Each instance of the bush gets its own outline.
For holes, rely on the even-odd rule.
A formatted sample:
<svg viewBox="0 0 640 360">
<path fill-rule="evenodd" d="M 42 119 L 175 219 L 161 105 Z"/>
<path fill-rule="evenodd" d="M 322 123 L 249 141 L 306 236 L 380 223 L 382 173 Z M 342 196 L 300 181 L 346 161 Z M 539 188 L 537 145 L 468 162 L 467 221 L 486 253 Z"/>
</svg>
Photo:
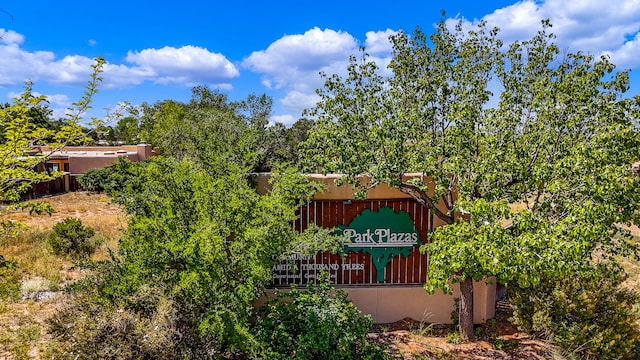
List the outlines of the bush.
<svg viewBox="0 0 640 360">
<path fill-rule="evenodd" d="M 16 268 L 16 263 L 12 261 L 5 260 L 4 256 L 0 254 L 0 269 L 11 269 Z"/>
<path fill-rule="evenodd" d="M 293 288 L 287 293 L 276 293 L 276 297 L 260 309 L 255 328 L 257 340 L 264 342 L 266 359 L 384 359 L 389 357 L 380 348 L 368 341 L 367 334 L 373 323 L 370 316 L 359 317 L 359 310 L 348 300 L 345 291 L 333 289 L 326 279 L 316 285 L 310 285 L 308 291 Z"/>
<path fill-rule="evenodd" d="M 146 314 L 102 301 L 96 297 L 95 288 L 76 293 L 75 298 L 48 320 L 48 332 L 54 336 L 59 345 L 58 358 L 103 359 L 163 359 L 196 358 L 204 356 L 195 349 L 189 350 L 189 347 L 197 348 L 197 344 L 189 343 L 186 335 L 178 322 L 177 310 L 172 300 L 157 295 L 162 291 L 155 289 L 145 294 L 150 296 L 143 300 L 151 306 Z"/>
<path fill-rule="evenodd" d="M 78 181 L 83 189 L 87 191 L 95 192 L 99 192 L 104 191 L 104 183 L 108 180 L 109 172 L 108 168 L 104 168 L 100 169 L 94 169 L 90 170 L 78 178 Z"/>
<path fill-rule="evenodd" d="M 291 248 L 301 247 L 303 243 L 316 243 L 314 234 L 299 234 L 290 224 L 295 220 L 297 207 L 311 195 L 312 185 L 301 187 L 308 180 L 292 169 L 282 175 L 269 194 L 259 195 L 248 184 L 242 167 L 222 164 L 215 169 L 187 160 L 179 161 L 155 156 L 145 164 L 119 161 L 112 165 L 109 184 L 105 189 L 115 203 L 122 204 L 130 216 L 125 236 L 118 242 L 118 253 L 109 261 L 91 264 L 99 280 L 83 289 L 95 289 L 96 308 L 81 304 L 67 314 L 62 314 L 57 330 L 76 354 L 91 354 L 91 344 L 103 344 L 126 359 L 140 347 L 141 358 L 207 358 L 243 356 L 238 358 L 257 358 L 263 349 L 252 332 L 256 311 L 253 305 L 272 276 L 272 268 L 281 254 Z M 170 321 L 160 327 L 163 340 L 156 349 L 166 348 L 177 355 L 155 355 L 141 342 L 147 332 L 137 328 L 154 329 L 155 314 L 168 314 Z M 165 298 L 169 311 L 161 310 L 158 298 Z M 297 201 L 296 190 L 308 190 L 302 200 Z"/>
<path fill-rule="evenodd" d="M 21 271 L 19 271 L 15 265 L 10 266 L 0 266 L 0 300 L 12 299 L 16 299 L 18 296 L 20 291 L 21 277 Z"/>
<path fill-rule="evenodd" d="M 510 297 L 514 311 L 513 321 L 521 330 L 538 332 L 547 335 L 554 343 L 584 359 L 607 358 L 623 359 L 634 357 L 636 344 L 640 341 L 640 331 L 638 327 L 640 317 L 635 306 L 640 299 L 636 293 L 620 286 L 625 277 L 618 275 L 611 275 L 603 271 L 598 270 L 590 274 L 568 278 L 547 280 L 534 288 L 524 289 L 510 289 Z"/>
<path fill-rule="evenodd" d="M 83 189 L 87 191 L 98 192 L 105 192 L 110 195 L 115 192 L 121 191 L 125 189 L 127 185 L 131 182 L 135 183 L 138 179 L 141 170 L 148 165 L 149 161 L 133 162 L 125 157 L 119 157 L 116 161 L 107 167 L 100 169 L 92 169 L 78 178 L 78 181 Z"/>
<path fill-rule="evenodd" d="M 95 251 L 96 245 L 92 240 L 95 233 L 93 229 L 83 226 L 81 220 L 74 218 L 66 218 L 57 223 L 53 227 L 53 231 L 49 236 L 48 241 L 56 255 L 70 254 L 75 257 L 80 257 L 92 254 Z"/>
</svg>

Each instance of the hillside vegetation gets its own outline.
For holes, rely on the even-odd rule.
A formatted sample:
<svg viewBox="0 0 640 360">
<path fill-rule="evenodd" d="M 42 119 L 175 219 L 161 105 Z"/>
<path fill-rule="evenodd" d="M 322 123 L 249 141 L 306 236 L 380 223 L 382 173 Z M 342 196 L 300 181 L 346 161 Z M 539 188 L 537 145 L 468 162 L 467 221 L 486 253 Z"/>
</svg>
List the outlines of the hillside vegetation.
<svg viewBox="0 0 640 360">
<path fill-rule="evenodd" d="M 22 222 L 28 226 L 16 238 L 4 238 L 0 240 L 0 246 L 7 261 L 15 262 L 16 268 L 1 270 L 4 276 L 0 278 L 0 358 L 30 359 L 49 358 L 57 351 L 57 347 L 51 336 L 47 334 L 45 320 L 69 299 L 64 291 L 66 287 L 86 275 L 87 271 L 76 265 L 76 261 L 68 257 L 55 255 L 46 242 L 53 225 L 69 217 L 81 219 L 84 225 L 95 230 L 95 236 L 101 244 L 91 258 L 96 261 L 109 258 L 109 249 L 117 248 L 117 241 L 126 225 L 126 216 L 120 207 L 111 203 L 106 195 L 75 192 L 47 198 L 56 211 L 51 215 L 29 215 L 27 210 L 9 211 L 3 215 L 2 221 L 11 220 Z M 51 298 L 38 301 L 38 297 L 45 298 L 51 296 Z"/>
<path fill-rule="evenodd" d="M 108 259 L 110 250 L 117 248 L 117 241 L 126 226 L 126 216 L 122 208 L 111 203 L 106 195 L 77 192 L 46 198 L 56 210 L 52 215 L 30 216 L 27 211 L 8 211 L 1 220 L 13 219 L 24 222 L 29 227 L 15 239 L 3 239 L 1 245 L 7 259 L 16 262 L 17 268 L 0 282 L 0 359 L 47 359 L 61 355 L 57 342 L 47 331 L 48 326 L 46 320 L 72 298 L 63 289 L 89 273 L 68 257 L 54 255 L 47 243 L 47 237 L 53 225 L 68 217 L 80 218 L 83 224 L 94 229 L 98 238 L 102 239 L 101 244 L 91 258 L 95 260 Z M 377 326 L 370 337 L 387 347 L 387 351 L 395 358 L 438 359 L 484 359 L 488 358 L 509 359 L 562 359 L 569 358 L 568 354 L 539 338 L 532 337 L 519 331 L 508 322 L 509 312 L 499 309 L 497 318 L 478 328 L 479 340 L 468 343 L 457 343 L 447 328 L 407 320 L 402 322 Z M 630 275 L 624 286 L 638 290 L 640 262 L 624 259 L 625 268 Z M 35 299 L 37 294 L 46 294 L 47 290 L 53 292 L 52 297 L 44 300 Z M 634 233 L 638 237 L 637 228 Z"/>
</svg>

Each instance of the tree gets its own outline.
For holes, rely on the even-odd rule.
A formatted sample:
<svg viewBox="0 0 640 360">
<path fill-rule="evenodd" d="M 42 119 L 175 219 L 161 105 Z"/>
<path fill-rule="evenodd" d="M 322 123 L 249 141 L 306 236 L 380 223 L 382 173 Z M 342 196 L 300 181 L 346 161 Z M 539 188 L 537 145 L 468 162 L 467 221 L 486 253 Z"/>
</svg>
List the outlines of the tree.
<svg viewBox="0 0 640 360">
<path fill-rule="evenodd" d="M 113 130 L 114 134 L 113 135 L 116 141 L 121 142 L 125 144 L 136 144 L 140 142 L 139 135 L 140 130 L 139 128 L 138 119 L 132 116 L 128 116 L 119 120 L 118 122 Z"/>
<path fill-rule="evenodd" d="M 614 67 L 605 56 L 599 59 L 579 52 L 561 55 L 548 30 L 551 26 L 547 20 L 533 39 L 503 47 L 496 29 L 489 29 L 482 22 L 472 31 L 464 32 L 461 23 L 449 30 L 443 19 L 429 38 L 418 28 L 411 35 L 401 32 L 391 37 L 394 55 L 389 67 L 394 74 L 386 79 L 379 74 L 377 66 L 364 51 L 361 58 L 351 57 L 347 78 L 325 75 L 325 87 L 318 90 L 320 101 L 309 113 L 318 119 L 303 147 L 303 158 L 312 169 L 345 174 L 342 180 L 352 185 L 358 196 L 366 196 L 366 191 L 380 183 L 389 184 L 424 204 L 446 225 L 436 229 L 422 249 L 429 254 L 430 264 L 426 289 L 450 291 L 449 282 L 460 283 L 460 336 L 465 339 L 473 338 L 473 281 L 495 275 L 500 282 L 522 287 L 534 286 L 543 278 L 565 277 L 592 268 L 596 260 L 614 272 L 620 271 L 612 255 L 637 251 L 623 239 L 614 236 L 618 229 L 615 225 L 638 220 L 636 211 L 640 202 L 640 182 L 627 171 L 632 163 L 640 158 L 637 122 L 640 100 L 622 97 L 628 86 L 627 72 L 613 73 Z M 421 172 L 428 177 L 429 183 L 402 180 L 406 172 Z M 503 86 L 498 97 L 490 91 L 497 83 Z M 499 102 L 491 108 L 492 98 Z M 435 207 L 440 202 L 446 210 Z"/>
<path fill-rule="evenodd" d="M 142 115 L 140 119 L 140 137 L 144 140 L 158 146 L 163 154 L 181 159 L 185 157 L 193 157 L 205 162 L 216 162 L 218 158 L 211 158 L 211 153 L 217 156 L 232 156 L 231 161 L 250 165 L 251 172 L 269 172 L 281 163 L 292 163 L 295 158 L 294 151 L 288 137 L 289 130 L 280 122 L 269 126 L 269 121 L 273 100 L 264 94 L 259 96 L 252 94 L 240 102 L 230 102 L 225 94 L 219 93 L 202 86 L 192 88 L 192 98 L 187 104 L 170 100 L 159 102 L 152 105 L 146 104 L 142 106 Z"/>
<path fill-rule="evenodd" d="M 216 164 L 205 164 L 188 157 L 180 160 L 158 156 L 142 164 L 121 160 L 110 170 L 108 192 L 114 202 L 122 204 L 130 216 L 125 236 L 120 240 L 117 255 L 92 287 L 98 290 L 96 301 L 104 304 L 105 312 L 97 317 L 112 316 L 114 309 L 121 309 L 144 323 L 152 323 L 166 314 L 166 304 L 171 303 L 168 331 L 161 333 L 149 331 L 164 339 L 171 339 L 170 349 L 174 358 L 198 358 L 239 351 L 250 354 L 259 347 L 249 331 L 251 318 L 255 315 L 253 305 L 271 279 L 272 269 L 281 255 L 300 247 L 314 251 L 326 245 L 322 240 L 335 241 L 328 231 L 315 229 L 300 235 L 291 225 L 300 203 L 308 200 L 318 188 L 292 168 L 274 174 L 271 191 L 260 196 L 253 187 L 245 169 L 222 158 Z M 79 312 L 63 320 L 64 337 L 78 352 L 90 345 L 89 355 L 107 354 L 106 346 L 94 338 L 77 341 L 83 332 L 82 325 L 76 325 L 76 318 L 86 318 L 83 308 Z M 108 346 L 126 347 L 133 341 L 144 349 L 144 338 L 132 336 L 137 329 L 124 329 L 125 337 Z"/>
<path fill-rule="evenodd" d="M 287 141 L 289 148 L 291 152 L 291 156 L 292 162 L 296 164 L 300 164 L 299 149 L 299 145 L 308 138 L 309 130 L 313 127 L 314 121 L 311 119 L 301 118 L 292 125 L 287 131 Z"/>
<path fill-rule="evenodd" d="M 29 189 L 33 183 L 49 180 L 60 174 L 51 174 L 37 171 L 36 166 L 46 161 L 49 155 L 59 150 L 66 145 L 80 143 L 88 139 L 85 130 L 80 123 L 83 114 L 91 108 L 92 98 L 98 90 L 98 86 L 102 79 L 100 75 L 105 61 L 101 58 L 96 58 L 84 96 L 69 109 L 65 123 L 56 128 L 47 126 L 43 119 L 43 114 L 47 114 L 44 96 L 33 95 L 31 82 L 27 82 L 23 93 L 14 99 L 13 104 L 0 108 L 0 125 L 3 130 L 4 141 L 0 144 L 0 158 L 4 159 L 0 167 L 0 198 L 5 201 L 14 201 L 19 200 L 21 194 Z M 36 154 L 32 156 L 27 155 L 37 144 L 47 144 L 53 149 L 47 154 Z"/>
<path fill-rule="evenodd" d="M 260 196 L 254 187 L 252 175 L 256 162 L 251 116 L 242 114 L 238 104 L 228 102 L 226 96 L 197 86 L 189 103 L 165 101 L 145 106 L 141 120 L 143 130 L 164 153 L 147 161 L 134 163 L 123 158 L 106 168 L 93 181 L 104 189 L 115 203 L 121 204 L 130 216 L 126 233 L 119 243 L 118 252 L 86 286 L 90 291 L 78 293 L 77 301 L 53 319 L 53 332 L 59 335 L 74 353 L 105 357 L 115 354 L 120 358 L 131 351 L 139 356 L 153 358 L 200 358 L 239 352 L 256 357 L 261 350 L 259 342 L 250 331 L 250 320 L 256 315 L 253 306 L 271 280 L 273 267 L 282 255 L 291 251 L 315 252 L 332 246 L 341 247 L 329 230 L 314 228 L 300 235 L 291 225 L 300 204 L 308 201 L 318 188 L 294 168 L 275 171 L 272 177 L 272 190 Z M 135 327 L 118 326 L 126 319 L 137 319 Z M 99 303 L 100 307 L 83 305 L 86 297 L 91 304 Z M 98 319 L 81 322 L 76 319 Z"/>
<path fill-rule="evenodd" d="M 23 193 L 29 190 L 33 184 L 50 180 L 62 175 L 62 172 L 53 172 L 39 171 L 38 166 L 46 161 L 51 155 L 66 146 L 91 141 L 87 131 L 81 124 L 82 116 L 91 108 L 92 98 L 97 93 L 99 84 L 102 80 L 101 73 L 105 60 L 98 56 L 92 66 L 92 71 L 83 96 L 69 108 L 64 120 L 56 122 L 50 121 L 49 117 L 51 113 L 44 96 L 37 96 L 32 91 L 32 83 L 28 81 L 22 94 L 13 99 L 13 103 L 0 107 L 0 128 L 2 133 L 0 143 L 0 200 L 6 202 L 18 202 Z M 52 213 L 53 209 L 48 202 L 32 202 L 25 206 L 30 207 L 30 213 Z M 1 223 L 4 236 L 15 236 L 17 229 L 23 228 L 20 223 L 8 220 Z M 34 153 L 35 146 L 47 144 L 51 149 L 48 153 Z M 120 117 L 124 104 L 111 113 L 107 114 L 106 119 Z M 101 122 L 93 119 L 93 123 L 97 125 Z M 4 261 L 1 255 L 0 260 Z"/>
<path fill-rule="evenodd" d="M 95 143 L 99 145 L 104 145 L 116 142 L 115 141 L 115 133 L 114 129 L 110 126 L 103 124 L 101 124 L 93 130 L 91 134 L 92 139 Z"/>
<path fill-rule="evenodd" d="M 30 114 L 30 109 L 40 106 L 45 98 L 32 95 L 31 84 L 27 83 L 24 91 L 19 97 L 15 98 L 12 105 L 0 109 L 0 119 L 2 123 L 4 140 L 0 146 L 0 153 L 3 159 L 3 163 L 0 167 L 0 198 L 5 201 L 17 201 L 22 193 L 26 191 L 35 183 L 51 179 L 49 173 L 37 171 L 36 166 L 46 160 L 45 154 L 38 154 L 34 156 L 28 156 L 26 152 L 32 150 L 34 145 L 38 142 L 49 137 L 50 133 L 44 128 L 34 126 Z"/>
<path fill-rule="evenodd" d="M 181 159 L 189 157 L 206 164 L 213 164 L 219 161 L 221 157 L 228 157 L 228 161 L 239 164 L 254 164 L 256 157 L 254 146 L 254 137 L 249 126 L 245 120 L 238 112 L 238 104 L 229 102 L 226 95 L 212 91 L 205 87 L 194 87 L 192 91 L 192 98 L 187 104 L 170 100 L 159 102 L 152 105 L 143 104 L 143 115 L 140 120 L 141 124 L 141 136 L 144 140 L 157 146 L 164 155 Z"/>
</svg>

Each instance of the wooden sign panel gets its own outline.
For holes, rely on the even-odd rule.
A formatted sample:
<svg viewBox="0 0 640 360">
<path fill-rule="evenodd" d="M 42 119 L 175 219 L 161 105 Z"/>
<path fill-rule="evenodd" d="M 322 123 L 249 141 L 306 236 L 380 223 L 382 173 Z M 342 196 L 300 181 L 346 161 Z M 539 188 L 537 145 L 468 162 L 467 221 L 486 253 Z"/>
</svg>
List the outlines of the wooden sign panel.
<svg viewBox="0 0 640 360">
<path fill-rule="evenodd" d="M 429 209 L 410 199 L 396 200 L 335 201 L 313 201 L 300 209 L 300 218 L 293 225 L 301 232 L 311 223 L 327 228 L 338 228 L 349 241 L 345 243 L 345 253 L 341 255 L 324 252 L 313 255 L 292 254 L 285 256 L 273 269 L 273 287 L 286 286 L 294 284 L 303 286 L 308 283 L 314 283 L 323 271 L 328 273 L 332 284 L 343 285 L 425 284 L 428 259 L 426 255 L 420 254 L 419 247 L 427 241 L 427 232 L 432 229 L 433 219 Z"/>
</svg>

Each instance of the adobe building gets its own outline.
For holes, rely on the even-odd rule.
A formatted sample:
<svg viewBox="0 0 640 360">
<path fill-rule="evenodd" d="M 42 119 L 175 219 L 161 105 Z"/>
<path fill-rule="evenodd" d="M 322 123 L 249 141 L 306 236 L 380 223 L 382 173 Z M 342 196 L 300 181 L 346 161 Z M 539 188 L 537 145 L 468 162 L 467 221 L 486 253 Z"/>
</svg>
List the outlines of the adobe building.
<svg viewBox="0 0 640 360">
<path fill-rule="evenodd" d="M 285 290 L 294 285 L 301 287 L 316 281 L 321 272 L 327 272 L 332 285 L 347 291 L 349 299 L 365 314 L 370 314 L 376 323 L 390 323 L 406 318 L 433 323 L 451 323 L 451 313 L 454 308 L 454 298 L 459 296 L 459 284 L 453 284 L 454 295 L 447 295 L 440 292 L 430 295 L 424 290 L 429 262 L 429 254 L 420 254 L 419 247 L 428 241 L 428 234 L 434 227 L 446 225 L 426 207 L 404 193 L 385 185 L 379 185 L 369 191 L 366 200 L 355 200 L 350 185 L 336 186 L 334 181 L 340 176 L 315 174 L 309 175 L 313 181 L 324 184 L 325 190 L 316 194 L 313 200 L 299 209 L 299 218 L 294 225 L 301 232 L 313 223 L 325 228 L 336 228 L 351 241 L 345 243 L 344 255 L 321 252 L 314 255 L 296 254 L 285 255 L 273 269 L 273 283 L 268 292 L 268 296 L 273 294 L 274 289 Z M 495 316 L 496 288 L 495 283 L 476 282 L 474 286 L 474 322 L 482 323 Z M 269 174 L 257 174 L 258 191 L 263 193 L 268 186 Z M 420 177 L 420 174 L 408 174 L 407 177 Z"/>
<path fill-rule="evenodd" d="M 31 189 L 21 196 L 22 200 L 31 199 L 78 190 L 81 188 L 76 178 L 90 170 L 104 168 L 114 163 L 120 157 L 125 157 L 134 162 L 148 160 L 151 156 L 158 155 L 158 151 L 147 144 L 139 145 L 107 146 L 67 146 L 57 150 L 44 146 L 38 146 L 27 152 L 30 155 L 45 154 L 49 157 L 46 162 L 38 165 L 38 171 L 46 171 L 50 173 L 56 171 L 64 172 L 63 176 L 52 180 L 34 184 Z"/>
<path fill-rule="evenodd" d="M 151 145 L 147 144 L 140 144 L 138 145 L 106 146 L 68 146 L 56 151 L 46 146 L 37 147 L 37 151 L 50 155 L 45 165 L 46 170 L 51 171 L 63 171 L 73 176 L 81 175 L 93 169 L 98 169 L 106 167 L 110 165 L 116 161 L 118 157 L 125 157 L 134 162 L 147 160 L 152 156 L 157 155 L 157 150 L 153 149 Z"/>
</svg>

